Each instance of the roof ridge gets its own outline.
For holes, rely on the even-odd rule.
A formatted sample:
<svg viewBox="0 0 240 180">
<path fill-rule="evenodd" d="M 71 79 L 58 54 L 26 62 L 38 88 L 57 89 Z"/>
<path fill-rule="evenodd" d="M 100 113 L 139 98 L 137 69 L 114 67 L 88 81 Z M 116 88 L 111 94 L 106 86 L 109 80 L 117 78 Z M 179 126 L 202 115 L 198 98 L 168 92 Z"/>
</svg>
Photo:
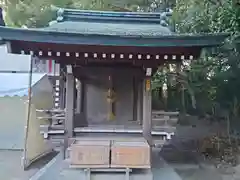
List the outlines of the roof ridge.
<svg viewBox="0 0 240 180">
<path fill-rule="evenodd" d="M 128 23 L 132 23 L 143 24 L 141 23 L 150 24 L 159 24 L 163 26 L 168 26 L 168 25 L 167 21 L 168 17 L 172 15 L 172 12 L 160 12 L 156 13 L 150 12 L 149 13 L 145 12 L 121 12 L 107 11 L 103 11 L 85 10 L 71 9 L 57 8 L 56 6 L 57 12 L 57 20 L 58 22 L 67 21 L 80 21 L 97 22 L 112 22 L 116 23 L 119 22 Z"/>
</svg>

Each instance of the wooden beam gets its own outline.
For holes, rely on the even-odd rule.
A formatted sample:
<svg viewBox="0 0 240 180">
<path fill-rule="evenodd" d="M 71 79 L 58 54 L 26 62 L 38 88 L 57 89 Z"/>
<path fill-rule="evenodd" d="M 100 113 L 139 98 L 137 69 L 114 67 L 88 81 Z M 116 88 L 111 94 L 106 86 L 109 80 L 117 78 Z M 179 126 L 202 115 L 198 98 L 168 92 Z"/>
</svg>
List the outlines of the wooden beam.
<svg viewBox="0 0 240 180">
<path fill-rule="evenodd" d="M 66 90 L 65 83 L 65 77 L 63 72 L 64 66 L 62 65 L 60 65 L 60 79 L 59 77 L 60 81 L 60 88 L 59 86 L 60 90 L 59 88 L 60 98 L 60 107 L 61 109 L 65 109 L 65 98 L 66 100 L 65 95 L 66 94 L 65 91 Z"/>
<path fill-rule="evenodd" d="M 137 109 L 138 110 L 137 108 L 139 107 L 137 107 L 138 93 L 137 79 L 134 75 L 133 80 L 133 121 L 137 121 L 138 119 L 137 115 L 138 115 Z"/>
<path fill-rule="evenodd" d="M 144 81 L 140 80 L 138 82 L 138 92 L 137 107 L 137 119 L 140 125 L 141 123 L 142 125 L 143 117 L 143 82 Z"/>
<path fill-rule="evenodd" d="M 80 60 L 81 59 L 112 59 L 110 60 L 116 59 L 124 61 L 124 59 L 131 60 L 139 60 L 144 59 L 148 62 L 154 60 L 161 61 L 165 61 L 164 56 L 168 54 L 168 59 L 172 59 L 175 60 L 174 55 L 178 60 L 178 57 L 185 56 L 185 59 L 188 59 L 191 54 L 196 58 L 200 55 L 202 47 L 195 46 L 191 47 L 147 47 L 125 46 L 108 46 L 86 45 L 59 44 L 53 43 L 41 43 L 21 41 L 12 41 L 12 53 L 16 53 L 19 54 L 23 51 L 28 54 L 31 52 L 37 56 L 49 58 L 50 57 L 62 57 L 66 59 L 71 59 L 75 57 Z M 141 58 L 138 57 L 141 56 Z"/>
<path fill-rule="evenodd" d="M 67 73 L 66 76 L 66 102 L 65 100 L 66 106 L 66 113 L 65 128 L 67 135 L 68 139 L 69 138 L 73 137 L 73 131 L 74 111 L 74 105 L 75 97 L 74 99 L 75 91 L 75 80 L 73 74 Z"/>
<path fill-rule="evenodd" d="M 144 138 L 148 141 L 149 145 L 153 145 L 151 132 L 152 130 L 152 101 L 151 84 L 151 77 L 146 77 L 143 82 L 144 82 L 143 88 L 143 124 L 142 122 L 143 134 Z"/>
<path fill-rule="evenodd" d="M 86 80 L 83 78 L 79 79 L 81 80 L 81 86 L 82 84 L 81 91 L 82 89 L 81 94 L 81 98 L 82 96 L 81 101 L 81 113 L 83 113 L 83 117 L 85 122 L 87 122 L 87 87 Z"/>
<path fill-rule="evenodd" d="M 77 96 L 76 101 L 77 99 L 76 108 L 76 112 L 79 113 L 80 113 L 82 109 L 81 104 L 82 106 L 82 84 L 80 80 L 78 78 L 77 85 Z"/>
<path fill-rule="evenodd" d="M 65 109 L 65 93 L 66 95 L 65 91 L 66 87 L 65 89 L 65 83 L 63 77 L 63 75 L 61 75 L 60 78 L 60 88 L 59 86 L 60 90 L 59 88 L 60 98 L 60 107 L 61 109 Z"/>
</svg>

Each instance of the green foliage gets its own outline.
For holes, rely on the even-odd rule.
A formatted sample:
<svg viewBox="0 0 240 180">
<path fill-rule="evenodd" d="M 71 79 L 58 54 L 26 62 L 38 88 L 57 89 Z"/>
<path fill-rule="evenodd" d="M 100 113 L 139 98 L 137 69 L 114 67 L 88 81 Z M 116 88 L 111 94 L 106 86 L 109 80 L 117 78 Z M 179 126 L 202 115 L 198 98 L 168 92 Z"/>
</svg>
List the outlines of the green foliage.
<svg viewBox="0 0 240 180">
<path fill-rule="evenodd" d="M 34 0 L 26 0 L 22 1 L 12 0 L 5 0 L 4 4 L 6 4 L 4 8 L 6 12 L 6 21 L 9 26 L 15 26 L 19 27 L 23 26 L 32 27 L 42 27 L 47 25 L 50 20 L 56 16 L 54 12 L 52 11 L 51 10 L 51 6 L 52 4 L 59 5 L 63 5 L 63 0 L 55 1 L 57 0 L 40 0 L 42 1 Z M 64 7 L 66 7 L 70 2 L 69 0 L 65 0 Z"/>
<path fill-rule="evenodd" d="M 186 32 L 190 33 L 190 32 L 194 33 L 199 32 L 228 32 L 235 33 L 239 32 L 240 28 L 240 7 L 234 1 L 230 0 L 204 0 L 200 1 L 196 0 L 178 0 L 178 2 L 175 9 L 173 18 L 176 23 L 176 28 L 178 32 Z"/>
<path fill-rule="evenodd" d="M 121 10 L 136 11 L 152 11 L 157 10 L 161 11 L 167 7 L 172 7 L 174 3 L 174 0 L 164 0 L 157 2 L 153 0 L 0 0 L 1 3 L 4 4 L 4 8 L 6 12 L 6 23 L 11 26 L 15 26 L 19 27 L 23 26 L 30 27 L 42 27 L 48 25 L 48 22 L 54 19 L 57 13 L 51 10 L 51 6 L 55 6 L 63 8 L 90 9 L 88 10 L 108 10 L 117 11 Z M 152 7 L 152 5 L 153 4 L 156 6 Z"/>
<path fill-rule="evenodd" d="M 30 27 L 42 27 L 47 26 L 50 21 L 56 18 L 56 12 L 52 10 L 52 6 L 55 6 L 63 8 L 74 8 L 81 9 L 104 10 L 109 10 L 110 8 L 111 0 L 76 0 L 21 0 L 23 1 L 15 0 L 3 0 L 5 5 L 4 10 L 5 8 L 6 14 L 6 23 L 10 26 L 15 26 L 19 27 L 23 26 Z"/>
<path fill-rule="evenodd" d="M 233 116 L 240 116 L 240 95 L 239 91 L 240 87 L 240 57 L 238 52 L 231 40 L 238 36 L 240 31 L 240 4 L 232 0 L 205 0 L 201 1 L 197 0 L 178 0 L 175 7 L 172 20 L 176 23 L 176 31 L 180 33 L 211 33 L 228 32 L 232 35 L 228 42 L 224 46 L 217 49 L 206 49 L 200 59 L 196 61 L 192 61 L 188 66 L 182 66 L 181 72 L 186 75 L 182 79 L 178 74 L 178 82 L 186 87 L 184 89 L 186 101 L 190 101 L 192 98 L 186 98 L 191 94 L 195 96 L 196 104 L 196 108 L 199 113 L 211 113 L 213 114 L 217 111 L 213 110 L 217 108 L 223 109 Z M 189 112 L 191 107 L 186 107 Z M 168 72 L 165 76 L 169 76 Z M 179 100 L 179 96 L 175 98 Z"/>
</svg>

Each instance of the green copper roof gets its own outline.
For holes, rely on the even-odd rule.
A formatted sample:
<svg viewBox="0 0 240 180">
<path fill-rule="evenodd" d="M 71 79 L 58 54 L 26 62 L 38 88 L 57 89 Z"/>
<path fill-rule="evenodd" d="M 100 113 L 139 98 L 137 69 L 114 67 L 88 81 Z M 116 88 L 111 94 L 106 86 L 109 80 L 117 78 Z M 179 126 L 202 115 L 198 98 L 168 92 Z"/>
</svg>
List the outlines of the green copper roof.
<svg viewBox="0 0 240 180">
<path fill-rule="evenodd" d="M 49 27 L 43 29 L 47 30 L 61 32 L 77 33 L 91 35 L 105 35 L 128 36 L 153 36 L 170 35 L 171 33 L 168 27 L 161 26 L 161 23 L 164 18 L 160 18 L 163 16 L 162 13 L 148 13 L 126 12 L 121 12 L 99 11 L 89 11 L 79 10 L 59 9 L 57 13 L 58 14 L 57 21 L 51 22 Z"/>
<path fill-rule="evenodd" d="M 166 13 L 147 13 L 125 12 L 94 11 L 74 10 L 68 10 L 60 9 L 58 12 L 58 17 L 56 21 L 52 21 L 48 27 L 35 29 L 12 28 L 8 27 L 0 27 L 0 37 L 4 41 L 23 41 L 45 43 L 70 44 L 83 45 L 100 45 L 123 46 L 160 47 L 189 47 L 196 46 L 201 47 L 222 45 L 228 34 L 175 34 L 170 31 L 167 26 L 161 25 L 161 21 L 165 19 L 170 14 Z"/>
<path fill-rule="evenodd" d="M 110 35 L 94 35 L 69 32 L 57 32 L 52 30 L 26 29 L 18 28 L 0 27 L 0 34 L 1 40 L 6 41 L 23 41 L 45 43 L 70 44 L 83 45 L 101 45 L 122 46 L 155 47 L 187 47 L 198 46 L 202 47 L 211 46 L 218 46 L 223 44 L 228 34 L 190 34 L 157 36 L 144 36 L 140 37 L 135 35 L 128 36 Z"/>
<path fill-rule="evenodd" d="M 105 23 L 89 22 L 75 22 L 67 21 L 65 22 L 61 22 L 53 24 L 45 29 L 46 30 L 61 32 L 77 33 L 91 35 L 106 35 L 127 36 L 155 36 L 168 35 L 172 34 L 170 30 L 166 27 L 160 26 L 162 25 L 150 24 L 135 24 L 113 23 L 109 23 L 103 22 Z"/>
</svg>

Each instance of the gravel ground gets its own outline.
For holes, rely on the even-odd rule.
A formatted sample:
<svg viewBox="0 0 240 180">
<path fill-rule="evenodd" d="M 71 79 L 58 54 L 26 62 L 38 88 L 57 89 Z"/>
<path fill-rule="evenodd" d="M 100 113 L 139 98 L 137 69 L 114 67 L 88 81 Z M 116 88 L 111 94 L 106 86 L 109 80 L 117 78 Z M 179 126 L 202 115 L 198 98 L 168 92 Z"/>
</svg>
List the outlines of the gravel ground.
<svg viewBox="0 0 240 180">
<path fill-rule="evenodd" d="M 183 151 L 180 150 L 175 148 L 171 148 L 167 147 L 169 148 L 163 148 L 160 153 L 160 155 L 168 164 L 170 166 L 174 169 L 176 173 L 180 176 L 182 180 L 240 180 L 240 165 L 236 167 L 227 166 L 224 168 L 217 168 L 212 164 L 211 163 L 204 160 L 202 159 L 200 155 L 195 152 L 185 150 Z"/>
</svg>

